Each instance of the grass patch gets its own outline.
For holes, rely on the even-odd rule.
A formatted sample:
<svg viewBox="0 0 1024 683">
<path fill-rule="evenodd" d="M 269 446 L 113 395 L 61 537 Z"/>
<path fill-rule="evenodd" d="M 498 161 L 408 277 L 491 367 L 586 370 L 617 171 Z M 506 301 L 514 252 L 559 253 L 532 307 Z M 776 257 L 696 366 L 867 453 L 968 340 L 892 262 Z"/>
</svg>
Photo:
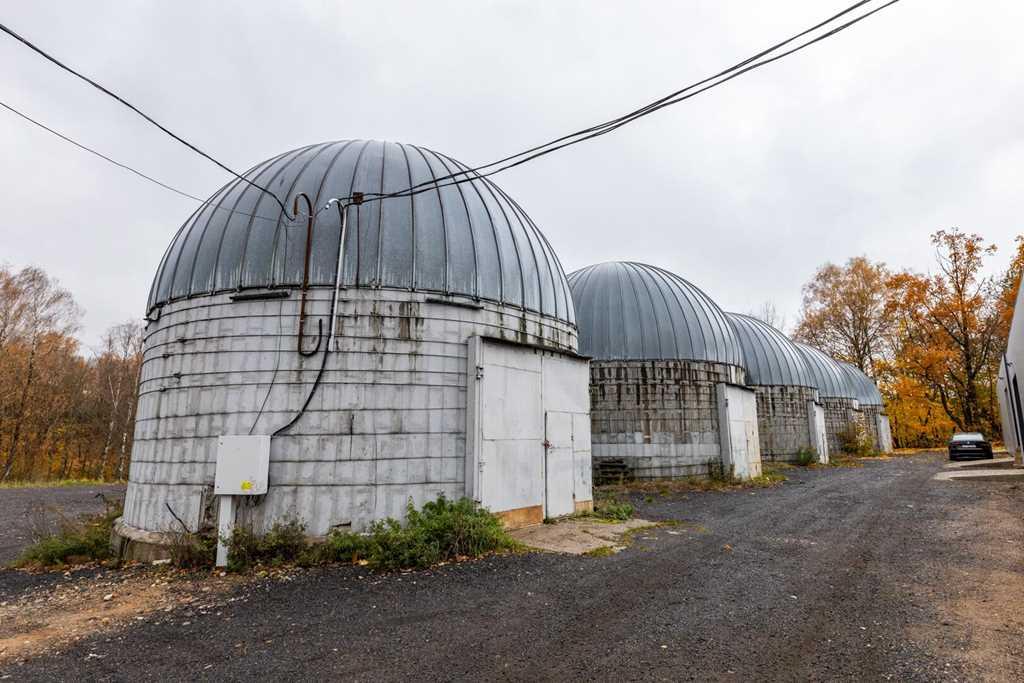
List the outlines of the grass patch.
<svg viewBox="0 0 1024 683">
<path fill-rule="evenodd" d="M 613 546 L 602 546 L 586 552 L 584 555 L 588 557 L 607 557 L 616 554 L 616 551 Z"/>
<path fill-rule="evenodd" d="M 611 484 L 595 487 L 595 500 L 623 495 L 636 494 L 644 495 L 646 500 L 656 495 L 664 496 L 676 493 L 707 491 L 724 491 L 771 487 L 779 484 L 786 480 L 785 475 L 776 469 L 765 467 L 762 475 L 748 480 L 743 480 L 719 476 L 711 477 L 691 477 L 676 479 L 625 482 L 620 484 Z"/>
<path fill-rule="evenodd" d="M 863 463 L 859 457 L 854 456 L 843 453 L 840 453 L 834 456 L 830 456 L 828 464 L 820 465 L 822 467 L 845 468 L 858 468 L 863 467 Z"/>
<path fill-rule="evenodd" d="M 602 497 L 595 500 L 594 511 L 585 515 L 611 521 L 626 521 L 632 518 L 635 511 L 633 505 L 625 502 L 619 502 L 615 497 Z"/>
<path fill-rule="evenodd" d="M 45 531 L 45 525 L 41 525 L 34 535 L 36 540 L 24 550 L 14 564 L 18 567 L 53 567 L 113 559 L 110 541 L 114 521 L 122 514 L 123 502 L 119 500 L 109 501 L 104 498 L 105 511 L 97 515 L 87 516 L 77 520 L 61 520 L 56 532 Z"/>
<path fill-rule="evenodd" d="M 7 481 L 0 484 L 0 489 L 54 488 L 106 485 L 116 484 L 120 482 L 105 481 L 96 479 L 60 479 L 56 480 Z"/>
<path fill-rule="evenodd" d="M 342 563 L 364 563 L 376 570 L 386 571 L 414 568 L 424 568 L 450 561 L 481 556 L 493 552 L 513 549 L 519 546 L 506 532 L 499 518 L 468 499 L 452 501 L 442 497 L 417 509 L 410 501 L 404 522 L 390 518 L 374 523 L 366 534 L 332 531 L 322 543 L 310 543 L 305 534 L 305 527 L 299 520 L 288 520 L 274 524 L 266 534 L 258 535 L 248 529 L 236 528 L 228 541 L 230 570 L 241 571 L 257 566 L 278 566 L 292 564 L 308 566 Z"/>
</svg>

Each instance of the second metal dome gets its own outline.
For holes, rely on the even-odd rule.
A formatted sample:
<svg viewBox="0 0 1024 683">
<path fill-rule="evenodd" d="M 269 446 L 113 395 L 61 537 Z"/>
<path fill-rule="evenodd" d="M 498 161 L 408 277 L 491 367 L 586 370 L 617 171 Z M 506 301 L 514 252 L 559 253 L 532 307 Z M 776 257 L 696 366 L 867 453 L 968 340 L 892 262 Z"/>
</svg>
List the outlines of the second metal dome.
<svg viewBox="0 0 1024 683">
<path fill-rule="evenodd" d="M 803 355 L 793 342 L 780 331 L 761 320 L 745 315 L 733 313 L 725 313 L 736 332 L 742 347 L 747 384 L 758 386 L 796 386 L 817 388 Z"/>
<path fill-rule="evenodd" d="M 661 268 L 634 262 L 607 262 L 586 267 L 569 275 L 569 284 L 576 310 L 580 353 L 598 360 L 659 360 L 672 359 L 715 362 L 742 367 L 740 344 L 723 311 L 703 291 L 684 279 Z"/>
</svg>

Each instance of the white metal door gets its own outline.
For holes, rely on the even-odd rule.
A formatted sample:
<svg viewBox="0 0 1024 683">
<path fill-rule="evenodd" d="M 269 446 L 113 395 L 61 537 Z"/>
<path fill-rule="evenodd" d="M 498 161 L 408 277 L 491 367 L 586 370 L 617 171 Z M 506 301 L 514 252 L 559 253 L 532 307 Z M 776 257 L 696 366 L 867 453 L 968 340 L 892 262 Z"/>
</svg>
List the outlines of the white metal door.
<svg viewBox="0 0 1024 683">
<path fill-rule="evenodd" d="M 541 394 L 541 373 L 533 355 L 506 353 L 501 348 L 492 350 L 494 356 L 486 363 L 481 380 L 481 431 L 482 451 L 479 463 L 480 501 L 492 511 L 507 511 L 543 505 L 544 463 L 542 445 L 544 438 L 543 416 L 538 407 L 537 397 Z"/>
<path fill-rule="evenodd" d="M 829 461 L 829 452 L 825 421 L 825 411 L 823 406 L 814 401 L 810 401 L 809 406 L 811 415 L 812 427 L 811 433 L 813 446 L 818 454 L 818 462 L 826 465 Z"/>
<path fill-rule="evenodd" d="M 881 452 L 885 453 L 889 453 L 893 451 L 891 429 L 888 416 L 881 414 L 877 414 L 876 417 L 877 430 L 879 435 L 879 447 Z"/>
<path fill-rule="evenodd" d="M 732 475 L 740 479 L 747 479 L 761 475 L 760 447 L 757 428 L 756 399 L 753 391 L 744 387 L 724 384 L 717 385 L 719 412 L 720 441 L 723 466 L 731 470 Z"/>
<path fill-rule="evenodd" d="M 574 505 L 573 418 L 572 413 L 548 411 L 545 416 L 546 425 L 545 454 L 545 482 L 546 486 L 545 507 L 545 517 L 555 517 L 572 514 L 575 510 Z"/>
<path fill-rule="evenodd" d="M 466 429 L 466 494 L 493 512 L 503 514 L 508 524 L 520 525 L 540 522 L 544 518 L 572 514 L 579 504 L 588 504 L 592 500 L 590 467 L 589 367 L 587 360 L 524 346 L 475 337 L 469 340 Z"/>
</svg>

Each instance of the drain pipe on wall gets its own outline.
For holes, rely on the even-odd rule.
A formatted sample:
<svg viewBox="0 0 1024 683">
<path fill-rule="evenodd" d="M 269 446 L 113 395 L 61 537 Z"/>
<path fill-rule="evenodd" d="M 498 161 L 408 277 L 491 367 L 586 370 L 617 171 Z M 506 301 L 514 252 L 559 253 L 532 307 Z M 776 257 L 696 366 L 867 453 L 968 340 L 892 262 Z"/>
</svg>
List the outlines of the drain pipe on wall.
<svg viewBox="0 0 1024 683">
<path fill-rule="evenodd" d="M 288 423 L 272 433 L 271 438 L 281 435 L 292 427 L 301 417 L 305 412 L 318 388 L 325 370 L 328 355 L 332 352 L 334 339 L 336 331 L 336 315 L 344 263 L 344 248 L 347 231 L 347 210 L 352 205 L 361 205 L 364 194 L 360 192 L 354 192 L 349 203 L 338 199 L 332 199 L 326 206 L 334 205 L 338 210 L 341 226 L 338 253 L 336 259 L 336 271 L 333 296 L 330 312 L 330 321 L 328 338 L 326 347 L 323 352 L 321 365 L 311 388 L 302 406 Z"/>
<path fill-rule="evenodd" d="M 337 207 L 341 223 L 328 338 L 318 373 L 302 406 L 289 422 L 269 435 L 223 436 L 219 440 L 214 492 L 219 499 L 218 528 L 218 540 L 216 566 L 224 567 L 228 560 L 228 549 L 226 543 L 233 533 L 237 499 L 243 498 L 258 501 L 269 492 L 270 443 L 273 438 L 282 434 L 292 427 L 303 415 L 316 392 L 326 368 L 327 358 L 332 350 L 336 327 L 336 316 L 344 264 L 344 248 L 347 232 L 347 209 L 353 204 L 362 204 L 363 193 L 354 193 L 348 203 L 333 198 L 324 209 L 333 204 Z M 300 311 L 300 324 L 297 349 L 300 355 L 309 356 L 317 351 L 305 352 L 302 344 L 305 313 L 305 286 Z M 313 229 L 311 223 L 307 229 L 306 265 L 308 269 L 309 249 L 308 242 Z M 308 283 L 308 270 L 304 276 L 304 285 Z M 319 348 L 321 335 L 317 334 Z"/>
</svg>

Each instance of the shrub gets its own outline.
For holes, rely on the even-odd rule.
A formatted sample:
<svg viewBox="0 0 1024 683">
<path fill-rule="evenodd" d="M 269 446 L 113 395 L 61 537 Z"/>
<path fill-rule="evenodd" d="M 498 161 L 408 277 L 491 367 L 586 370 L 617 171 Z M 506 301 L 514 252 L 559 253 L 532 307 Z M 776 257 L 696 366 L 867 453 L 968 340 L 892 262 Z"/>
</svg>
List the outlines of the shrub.
<svg viewBox="0 0 1024 683">
<path fill-rule="evenodd" d="M 282 522 L 275 522 L 269 531 L 261 536 L 253 532 L 251 528 L 243 526 L 236 526 L 227 542 L 228 548 L 228 568 L 234 571 L 242 570 L 257 564 L 277 565 L 295 562 L 307 551 L 308 545 L 305 534 L 305 525 L 297 520 L 287 520 Z"/>
<path fill-rule="evenodd" d="M 867 457 L 877 454 L 871 437 L 863 426 L 857 423 L 853 423 L 837 434 L 841 452 L 856 457 Z"/>
<path fill-rule="evenodd" d="M 215 535 L 208 533 L 204 534 L 191 532 L 187 533 L 182 532 L 175 535 L 170 547 L 171 560 L 174 565 L 180 568 L 190 569 L 208 567 L 212 566 L 215 562 L 217 542 Z"/>
<path fill-rule="evenodd" d="M 335 563 L 356 563 L 367 558 L 369 554 L 370 540 L 368 536 L 354 533 L 335 530 L 330 532 L 324 542 L 309 547 L 305 553 L 299 558 L 299 564 L 307 566 Z"/>
<path fill-rule="evenodd" d="M 798 450 L 797 455 L 796 463 L 801 466 L 806 467 L 818 462 L 818 454 L 816 450 L 811 448 L 802 447 Z"/>
<path fill-rule="evenodd" d="M 112 502 L 103 497 L 105 509 L 103 513 L 84 517 L 78 520 L 61 520 L 57 532 L 37 531 L 35 541 L 23 551 L 15 564 L 20 567 L 33 566 L 54 566 L 106 560 L 113 558 L 110 540 L 114 521 L 122 514 L 123 501 L 117 500 Z"/>
<path fill-rule="evenodd" d="M 504 529 L 500 520 L 475 502 L 465 498 L 452 502 L 441 496 L 438 500 L 425 503 L 422 510 L 417 510 L 410 500 L 404 525 L 391 518 L 372 524 L 368 541 L 368 560 L 371 567 L 383 570 L 426 567 L 461 557 L 476 557 L 487 553 L 514 547 L 515 543 Z"/>
<path fill-rule="evenodd" d="M 514 547 L 515 543 L 505 531 L 499 519 L 473 501 L 464 498 L 453 502 L 442 496 L 436 501 L 425 503 L 420 511 L 409 501 L 405 523 L 390 518 L 374 523 L 366 535 L 332 530 L 323 543 L 311 544 L 306 540 L 304 524 L 296 520 L 275 523 L 265 535 L 257 535 L 249 527 L 236 527 L 228 540 L 229 558 L 228 568 L 236 572 L 257 565 L 277 565 L 293 563 L 303 566 L 366 561 L 373 569 L 386 570 L 427 567 L 462 557 L 477 557 L 490 552 Z M 212 561 L 213 548 L 197 537 L 183 545 L 185 558 L 199 557 L 206 563 Z"/>
</svg>

